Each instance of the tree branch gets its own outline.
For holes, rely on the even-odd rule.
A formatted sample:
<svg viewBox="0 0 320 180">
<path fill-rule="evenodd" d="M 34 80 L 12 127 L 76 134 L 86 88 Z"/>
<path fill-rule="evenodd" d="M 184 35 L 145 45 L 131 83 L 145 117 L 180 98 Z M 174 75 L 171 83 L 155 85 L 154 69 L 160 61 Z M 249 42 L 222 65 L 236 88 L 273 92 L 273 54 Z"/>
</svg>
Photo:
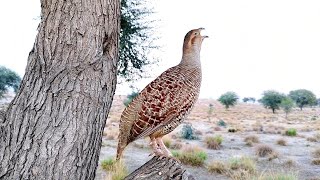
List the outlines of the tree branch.
<svg viewBox="0 0 320 180">
<path fill-rule="evenodd" d="M 126 177 L 125 180 L 166 180 L 170 179 L 177 180 L 195 180 L 195 178 L 191 175 L 183 168 L 179 162 L 171 158 L 155 156 L 156 157 L 154 157 L 139 168 Z"/>
</svg>

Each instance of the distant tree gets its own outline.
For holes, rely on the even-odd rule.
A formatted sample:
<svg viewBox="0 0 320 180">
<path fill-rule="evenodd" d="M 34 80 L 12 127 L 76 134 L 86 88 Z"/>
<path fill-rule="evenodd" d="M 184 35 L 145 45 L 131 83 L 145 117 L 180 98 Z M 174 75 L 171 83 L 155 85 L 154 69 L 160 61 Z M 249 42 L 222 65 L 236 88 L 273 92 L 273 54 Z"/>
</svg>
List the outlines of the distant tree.
<svg viewBox="0 0 320 180">
<path fill-rule="evenodd" d="M 299 107 L 301 111 L 303 107 L 307 105 L 311 105 L 309 106 L 315 105 L 317 100 L 315 94 L 312 92 L 308 90 L 304 89 L 297 89 L 299 90 L 290 91 L 289 93 L 289 97 L 293 100 L 294 100 L 298 107 Z"/>
<path fill-rule="evenodd" d="M 255 103 L 256 99 L 253 97 L 249 97 L 249 101 L 252 101 L 250 102 Z"/>
<path fill-rule="evenodd" d="M 267 90 L 269 91 L 264 91 L 263 94 L 262 98 L 258 101 L 263 104 L 265 108 L 272 109 L 272 112 L 275 113 L 275 110 L 279 109 L 282 101 L 286 96 L 283 94 L 273 90 Z"/>
<path fill-rule="evenodd" d="M 139 92 L 137 92 L 133 91 L 131 94 L 127 95 L 127 98 L 123 101 L 125 102 L 123 102 L 126 107 L 128 106 L 137 95 L 139 95 Z"/>
<path fill-rule="evenodd" d="M 293 100 L 289 97 L 285 97 L 281 102 L 280 106 L 281 106 L 286 114 L 286 119 L 288 114 L 288 112 L 289 114 L 292 110 L 294 106 L 295 105 Z"/>
<path fill-rule="evenodd" d="M 238 95 L 234 92 L 227 92 L 223 94 L 219 97 L 218 101 L 224 105 L 227 110 L 230 106 L 234 106 L 237 102 L 238 98 L 239 99 Z"/>
<path fill-rule="evenodd" d="M 256 99 L 252 97 L 244 97 L 243 99 L 243 103 L 244 101 L 246 103 L 252 101 L 250 102 L 255 103 Z"/>
<path fill-rule="evenodd" d="M 320 98 L 318 99 L 317 100 L 317 105 L 320 106 Z"/>
<path fill-rule="evenodd" d="M 20 84 L 21 80 L 21 79 L 18 74 L 11 70 L 3 66 L 0 66 L 0 97 L 1 99 L 6 92 L 7 92 L 10 87 L 13 88 L 13 89 L 16 93 Z"/>
<path fill-rule="evenodd" d="M 248 97 L 244 97 L 243 100 L 243 102 L 247 103 L 249 100 L 249 98 Z"/>
<path fill-rule="evenodd" d="M 135 0 L 121 0 L 121 16 L 120 39 L 119 54 L 118 71 L 118 75 L 127 81 L 131 81 L 141 77 L 145 74 L 145 66 L 156 63 L 158 61 L 154 58 L 150 58 L 149 55 L 150 51 L 159 47 L 154 45 L 154 41 L 159 38 L 154 31 L 154 20 L 150 20 L 150 16 L 153 12 L 151 8 L 146 5 L 148 0 L 133 1 Z"/>
</svg>

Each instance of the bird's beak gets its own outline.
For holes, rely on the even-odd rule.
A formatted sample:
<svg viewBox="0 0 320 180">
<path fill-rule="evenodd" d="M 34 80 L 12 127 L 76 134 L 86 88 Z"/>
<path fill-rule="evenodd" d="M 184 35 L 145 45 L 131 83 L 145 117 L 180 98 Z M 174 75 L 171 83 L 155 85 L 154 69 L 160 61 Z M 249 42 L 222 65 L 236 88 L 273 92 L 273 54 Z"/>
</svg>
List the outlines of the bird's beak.
<svg viewBox="0 0 320 180">
<path fill-rule="evenodd" d="M 209 36 L 204 35 L 206 36 L 202 36 L 201 35 L 202 39 L 209 38 Z M 205 30 L 205 28 L 198 28 L 199 31 L 201 31 Z"/>
</svg>

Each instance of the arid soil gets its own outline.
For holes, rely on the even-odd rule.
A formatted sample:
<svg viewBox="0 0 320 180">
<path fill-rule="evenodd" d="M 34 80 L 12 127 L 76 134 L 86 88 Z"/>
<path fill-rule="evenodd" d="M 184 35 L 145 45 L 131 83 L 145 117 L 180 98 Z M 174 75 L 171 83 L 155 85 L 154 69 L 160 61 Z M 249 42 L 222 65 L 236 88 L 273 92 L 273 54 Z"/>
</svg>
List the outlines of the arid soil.
<svg viewBox="0 0 320 180">
<path fill-rule="evenodd" d="M 241 103 L 227 110 L 221 104 L 214 100 L 206 99 L 199 99 L 195 107 L 184 123 L 178 127 L 175 131 L 167 135 L 173 142 L 180 142 L 183 146 L 190 145 L 198 146 L 207 152 L 208 156 L 205 164 L 218 160 L 227 161 L 233 157 L 240 157 L 244 156 L 253 158 L 257 164 L 257 171 L 261 174 L 281 172 L 285 174 L 291 173 L 296 175 L 300 179 L 316 179 L 320 178 L 320 166 L 312 164 L 312 151 L 317 148 L 320 148 L 320 141 L 314 142 L 307 139 L 316 136 L 320 134 L 320 107 L 309 107 L 302 110 L 294 109 L 285 119 L 285 113 L 280 110 L 273 114 L 271 110 L 265 108 L 259 104 L 251 104 Z M 101 161 L 107 158 L 115 156 L 116 152 L 119 118 L 124 108 L 123 101 L 125 96 L 115 96 L 112 108 L 108 118 L 103 140 L 103 144 L 100 156 Z M 133 171 L 152 158 L 149 155 L 151 151 L 148 145 L 149 139 L 145 138 L 137 141 L 129 145 L 124 154 L 124 160 L 129 172 Z M 199 179 L 232 179 L 226 175 L 208 172 L 206 165 L 199 167 L 186 166 L 189 172 Z M 266 144 L 270 146 L 277 152 L 278 156 L 271 160 L 265 157 L 258 157 L 255 152 L 256 148 L 259 144 Z M 221 135 L 223 138 L 222 147 L 218 150 L 208 149 L 204 140 L 207 135 Z M 197 140 L 187 140 L 179 137 L 183 124 L 190 124 L 192 125 L 199 139 Z M 244 138 L 249 135 L 254 135 L 258 137 L 260 142 L 249 145 L 244 142 Z M 99 165 L 96 180 L 105 179 L 106 173 Z M 294 128 L 298 131 L 296 136 L 289 136 L 285 135 L 285 131 L 290 128 Z M 284 139 L 288 144 L 284 146 L 276 144 L 278 139 Z M 225 122 L 227 126 L 217 126 L 220 119 Z M 209 104 L 213 104 L 213 110 L 211 115 L 209 111 Z M 228 129 L 236 129 L 235 133 L 228 132 Z"/>
</svg>

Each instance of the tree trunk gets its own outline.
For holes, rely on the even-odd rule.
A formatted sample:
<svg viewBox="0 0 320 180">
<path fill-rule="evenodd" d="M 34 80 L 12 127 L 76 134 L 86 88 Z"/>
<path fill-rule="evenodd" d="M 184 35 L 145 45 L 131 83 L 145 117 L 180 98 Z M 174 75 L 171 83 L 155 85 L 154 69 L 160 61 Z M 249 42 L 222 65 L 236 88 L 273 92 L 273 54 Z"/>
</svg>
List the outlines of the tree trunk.
<svg viewBox="0 0 320 180">
<path fill-rule="evenodd" d="M 118 47 L 120 18 L 120 1 L 99 0 L 95 1 L 41 0 L 41 20 L 34 46 L 29 55 L 25 74 L 18 93 L 7 109 L 6 116 L 0 122 L 0 179 L 94 179 L 102 140 L 102 134 L 115 90 L 116 82 L 116 69 L 118 57 Z"/>
<path fill-rule="evenodd" d="M 272 110 L 273 114 L 275 114 L 275 109 L 273 107 Z"/>
<path fill-rule="evenodd" d="M 184 180 L 194 180 L 195 178 L 191 175 L 189 175 L 183 167 L 176 160 L 169 158 L 155 156 L 149 161 L 139 168 L 126 177 L 125 180 L 166 180 L 170 179 L 179 180 L 183 179 Z"/>
</svg>

